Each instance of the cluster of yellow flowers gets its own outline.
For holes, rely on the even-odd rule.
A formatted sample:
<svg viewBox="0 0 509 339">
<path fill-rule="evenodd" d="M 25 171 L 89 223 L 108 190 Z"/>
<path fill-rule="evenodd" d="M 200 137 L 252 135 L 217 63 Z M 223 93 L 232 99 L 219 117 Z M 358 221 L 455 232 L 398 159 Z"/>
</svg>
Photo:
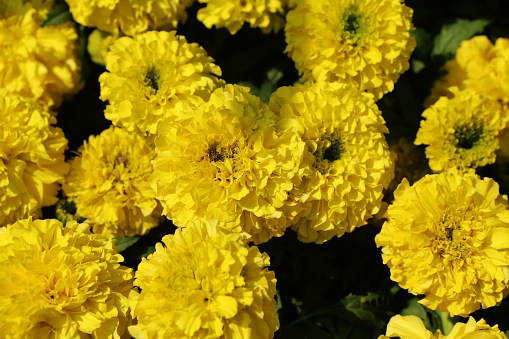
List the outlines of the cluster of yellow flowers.
<svg viewBox="0 0 509 339">
<path fill-rule="evenodd" d="M 392 90 L 400 75 L 409 68 L 409 59 L 416 43 L 410 34 L 412 10 L 399 0 L 239 0 L 233 1 L 203 0 L 196 17 L 207 27 L 225 27 L 233 35 L 247 23 L 267 33 L 285 29 L 287 49 L 304 83 L 277 89 L 266 104 L 243 85 L 228 84 L 220 78 L 223 72 L 204 48 L 171 30 L 186 19 L 193 0 L 120 0 L 66 1 L 76 23 L 97 28 L 96 60 L 105 64 L 106 71 L 99 77 L 101 100 L 108 103 L 103 114 L 113 125 L 98 135 L 89 137 L 67 163 L 63 154 L 68 144 L 61 129 L 54 127 L 61 100 L 80 89 L 79 41 L 74 22 L 45 26 L 46 17 L 55 4 L 52 0 L 0 1 L 0 272 L 0 332 L 8 337 L 61 338 L 272 338 L 280 326 L 276 309 L 276 276 L 270 269 L 270 257 L 255 246 L 294 229 L 301 241 L 321 244 L 366 224 L 377 213 L 387 218 L 375 240 L 393 280 L 413 294 L 421 296 L 423 306 L 466 317 L 478 309 L 499 305 L 509 293 L 509 203 L 493 179 L 479 177 L 473 170 L 494 163 L 505 137 L 509 138 L 509 40 L 499 39 L 494 47 L 485 36 L 463 42 L 455 58 L 443 67 L 449 72 L 434 87 L 414 143 L 425 146 L 431 174 L 418 158 L 408 160 L 415 149 L 405 141 L 396 142 L 392 154 L 384 135 L 389 132 L 376 101 Z M 457 324 L 448 335 L 428 331 L 418 317 L 394 316 L 380 339 L 391 338 L 507 338 L 503 333 L 483 320 Z M 154 253 L 143 259 L 135 272 L 123 265 L 112 238 L 145 235 L 166 216 L 179 228 L 156 245 Z M 59 218 L 84 221 L 32 220 L 41 216 L 41 207 L 55 205 L 62 186 Z M 382 200 L 398 169 L 394 199 L 388 208 Z"/>
<path fill-rule="evenodd" d="M 463 42 L 454 59 L 445 64 L 446 75 L 438 80 L 427 102 L 429 106 L 422 114 L 423 118 L 414 143 L 418 145 L 425 145 L 429 166 L 436 174 L 420 174 L 421 178 L 412 178 L 413 185 L 404 178 L 394 192 L 394 200 L 385 213 L 387 219 L 375 240 L 382 253 L 383 262 L 389 266 L 392 279 L 413 294 L 423 296 L 419 302 L 430 308 L 465 317 L 478 309 L 498 306 L 509 293 L 509 212 L 507 196 L 499 193 L 499 186 L 493 179 L 480 177 L 474 173 L 475 169 L 495 162 L 499 149 L 506 141 L 502 139 L 507 133 L 509 119 L 507 81 L 507 66 L 509 62 L 509 46 L 506 39 L 498 39 L 495 46 L 483 35 Z M 491 328 L 482 321 L 476 323 L 471 317 L 468 323 L 455 326 L 448 336 L 427 331 L 419 318 L 397 316 L 389 324 L 385 338 L 396 336 L 403 338 L 461 338 L 466 337 L 507 338 L 497 327 Z"/>
</svg>

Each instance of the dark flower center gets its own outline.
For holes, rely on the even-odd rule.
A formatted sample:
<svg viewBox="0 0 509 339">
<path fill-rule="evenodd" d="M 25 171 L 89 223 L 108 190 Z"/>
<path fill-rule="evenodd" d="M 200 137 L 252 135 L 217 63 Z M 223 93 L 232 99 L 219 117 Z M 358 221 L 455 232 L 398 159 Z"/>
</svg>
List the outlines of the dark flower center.
<svg viewBox="0 0 509 339">
<path fill-rule="evenodd" d="M 235 152 L 236 154 L 235 149 L 232 149 L 226 148 L 222 146 L 218 143 L 213 143 L 215 144 L 210 145 L 207 151 L 207 155 L 210 161 L 213 162 L 221 162 L 225 160 L 227 158 L 234 158 Z"/>
<path fill-rule="evenodd" d="M 477 123 L 472 124 L 464 124 L 460 125 L 455 128 L 454 137 L 456 141 L 456 147 L 464 149 L 471 149 L 477 144 L 478 144 L 482 137 L 483 133 L 483 126 Z"/>
<path fill-rule="evenodd" d="M 359 15 L 355 12 L 351 12 L 346 19 L 344 23 L 344 31 L 354 35 L 357 33 L 360 27 L 359 19 Z"/>
<path fill-rule="evenodd" d="M 156 68 L 152 66 L 148 70 L 146 74 L 144 79 L 145 85 L 153 89 L 157 92 L 160 88 L 161 82 L 160 75 Z"/>
<path fill-rule="evenodd" d="M 333 162 L 340 159 L 342 153 L 344 149 L 343 145 L 340 139 L 334 138 L 328 140 L 330 144 L 329 146 L 321 148 L 320 147 L 314 152 L 315 160 L 320 161 L 326 160 L 330 162 Z"/>
</svg>

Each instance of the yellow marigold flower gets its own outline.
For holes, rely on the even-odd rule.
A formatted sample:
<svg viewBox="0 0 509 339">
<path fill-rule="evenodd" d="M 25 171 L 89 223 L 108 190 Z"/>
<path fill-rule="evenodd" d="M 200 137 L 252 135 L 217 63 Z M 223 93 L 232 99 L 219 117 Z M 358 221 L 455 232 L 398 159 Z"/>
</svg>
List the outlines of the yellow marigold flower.
<svg viewBox="0 0 509 339">
<path fill-rule="evenodd" d="M 498 329 L 498 324 L 492 327 L 488 325 L 484 319 L 480 319 L 477 323 L 474 318 L 470 317 L 467 323 L 456 323 L 451 332 L 447 335 L 443 335 L 439 329 L 434 334 L 426 328 L 421 318 L 412 315 L 406 316 L 396 315 L 391 318 L 387 327 L 386 335 L 379 336 L 378 339 L 388 339 L 392 338 L 409 339 L 465 339 L 472 338 L 495 339 L 507 339 L 506 335 Z"/>
<path fill-rule="evenodd" d="M 49 111 L 38 104 L 0 90 L 0 226 L 31 216 L 38 217 L 41 206 L 49 206 L 56 203 L 59 186 L 69 168 L 68 164 L 65 163 L 64 152 L 67 147 L 67 142 L 61 129 L 51 125 L 56 122 L 54 116 Z"/>
<path fill-rule="evenodd" d="M 176 31 L 168 32 L 157 32 L 153 31 L 138 35 L 133 38 L 123 37 L 114 42 L 106 56 L 106 68 L 109 72 L 103 73 L 99 78 L 101 89 L 100 99 L 109 102 L 104 115 L 116 125 L 121 126 L 130 131 L 140 130 L 152 134 L 156 133 L 157 123 L 164 118 L 177 116 L 181 114 L 185 102 L 196 105 L 208 100 L 211 92 L 217 87 L 223 85 L 223 81 L 217 78 L 221 73 L 220 68 L 213 63 L 213 59 L 209 57 L 204 49 L 196 43 L 188 43 L 183 36 L 176 35 Z"/>
<path fill-rule="evenodd" d="M 101 236 L 90 234 L 88 225 L 70 221 L 65 227 L 57 220 L 38 220 L 24 219 L 0 229 L 0 267 L 2 274 L 0 281 L 0 333 L 7 338 L 35 338 L 39 339 L 60 338 L 121 338 L 127 334 L 126 328 L 131 321 L 128 315 L 129 302 L 127 297 L 131 289 L 133 276 L 132 269 L 119 265 L 123 260 L 122 256 L 116 253 L 112 240 L 107 240 Z"/>
<path fill-rule="evenodd" d="M 467 89 L 460 91 L 452 87 L 453 98 L 442 97 L 433 105 L 425 110 L 421 115 L 427 120 L 422 120 L 415 142 L 416 145 L 426 145 L 426 155 L 429 160 L 429 166 L 433 171 L 438 172 L 451 168 L 459 168 L 463 170 L 470 168 L 481 167 L 495 162 L 496 156 L 495 152 L 499 147 L 498 134 L 505 126 L 505 122 L 501 118 L 501 106 L 496 100 L 480 95 L 473 90 Z"/>
<path fill-rule="evenodd" d="M 141 294 L 133 293 L 128 297 L 131 303 L 133 318 L 137 320 L 137 324 L 129 327 L 130 334 L 136 338 L 206 339 L 220 338 L 243 339 L 270 339 L 279 327 L 279 321 L 275 311 L 276 278 L 273 272 L 269 270 L 270 258 L 266 253 L 261 253 L 257 247 L 247 245 L 248 233 L 226 233 L 218 228 L 213 221 L 205 224 L 195 223 L 183 229 L 177 229 L 175 235 L 167 235 L 162 240 L 164 244 L 158 243 L 155 252 L 141 262 L 136 273 L 135 285 L 141 287 Z"/>
<path fill-rule="evenodd" d="M 494 46 L 486 36 L 476 36 L 468 40 L 463 41 L 457 51 L 455 57 L 447 62 L 442 69 L 447 73 L 435 82 L 430 94 L 424 105 L 429 106 L 435 102 L 442 96 L 452 97 L 455 94 L 448 89 L 452 87 L 457 87 L 460 89 L 470 88 L 480 94 L 494 98 L 504 103 L 509 104 L 509 39 L 505 38 L 498 38 Z"/>
<path fill-rule="evenodd" d="M 48 2 L 35 1 L 33 6 L 31 2 L 12 1 L 2 2 L 4 7 L 0 7 L 0 87 L 6 89 L 10 92 L 39 101 L 43 105 L 56 107 L 60 105 L 64 95 L 72 94 L 79 89 L 80 66 L 77 54 L 78 50 L 78 37 L 73 23 L 70 22 L 52 26 L 41 27 L 49 8 Z"/>
<path fill-rule="evenodd" d="M 236 0 L 232 1 L 214 0 L 200 0 L 198 1 L 207 5 L 198 11 L 197 18 L 209 29 L 215 26 L 219 28 L 226 27 L 232 35 L 237 33 L 245 23 L 249 23 L 252 28 L 260 28 L 264 33 L 277 32 L 284 26 L 284 19 L 287 0 Z"/>
<path fill-rule="evenodd" d="M 366 224 L 366 220 L 378 212 L 381 206 L 382 190 L 387 187 L 394 175 L 393 163 L 384 134 L 388 132 L 381 114 L 373 100 L 366 94 L 362 94 L 352 85 L 326 82 L 279 88 L 272 96 L 269 103 L 270 109 L 280 116 L 278 127 L 282 129 L 296 128 L 307 146 L 302 164 L 301 183 L 295 186 L 286 202 L 284 215 L 295 215 L 293 228 L 297 230 L 300 241 L 322 243 L 336 236 L 340 236 L 346 232 L 352 232 L 355 228 Z M 301 212 L 295 213 L 296 208 Z"/>
<path fill-rule="evenodd" d="M 409 57 L 417 43 L 410 33 L 413 28 L 411 21 L 413 11 L 404 5 L 402 0 L 304 0 L 297 2 L 296 8 L 289 12 L 286 18 L 285 32 L 287 45 L 286 51 L 293 60 L 304 81 L 339 81 L 353 84 L 362 91 L 373 93 L 376 99 L 380 99 L 385 93 L 392 91 L 399 76 L 409 68 Z"/>
<path fill-rule="evenodd" d="M 123 33 L 130 36 L 150 30 L 159 29 L 175 29 L 179 22 L 184 22 L 187 18 L 186 8 L 192 5 L 195 0 L 146 0 L 142 1 L 132 0 L 92 0 L 88 1 L 74 0 L 66 0 L 74 19 L 83 26 L 95 27 L 103 31 L 116 34 Z"/>
<path fill-rule="evenodd" d="M 163 203 L 164 213 L 178 226 L 184 226 L 198 219 L 217 219 L 228 228 L 238 231 L 243 230 L 254 236 L 255 242 L 259 243 L 283 234 L 286 224 L 277 222 L 284 216 L 278 208 L 282 206 L 293 186 L 292 182 L 300 163 L 304 146 L 297 133 L 291 131 L 284 133 L 277 131 L 274 126 L 275 116 L 259 98 L 249 93 L 249 88 L 235 85 L 228 85 L 213 92 L 209 101 L 178 122 L 166 121 L 160 124 L 160 131 L 155 141 L 158 154 L 154 162 L 154 172 L 150 180 L 157 197 Z"/>
<path fill-rule="evenodd" d="M 486 308 L 498 305 L 509 292 L 509 214 L 507 196 L 499 194 L 499 186 L 492 178 L 481 179 L 472 173 L 461 174 L 457 172 L 446 171 L 439 174 L 428 175 L 411 186 L 405 178 L 394 193 L 395 199 L 387 212 L 388 219 L 375 239 L 377 246 L 382 248 L 383 262 L 389 266 L 392 280 L 415 295 L 425 295 L 420 303 L 432 309 L 437 309 L 455 315 L 466 316 L 482 307 Z"/>
<path fill-rule="evenodd" d="M 158 225 L 161 214 L 161 209 L 149 184 L 148 179 L 152 171 L 151 161 L 155 158 L 155 151 L 153 145 L 144 138 L 138 135 L 130 133 L 120 128 L 112 126 L 99 135 L 90 137 L 78 151 L 79 155 L 70 161 L 71 169 L 63 186 L 63 192 L 75 203 L 79 216 L 86 218 L 93 226 L 94 233 L 101 233 L 105 235 L 118 237 L 140 235 L 147 233 L 149 229 Z"/>
</svg>

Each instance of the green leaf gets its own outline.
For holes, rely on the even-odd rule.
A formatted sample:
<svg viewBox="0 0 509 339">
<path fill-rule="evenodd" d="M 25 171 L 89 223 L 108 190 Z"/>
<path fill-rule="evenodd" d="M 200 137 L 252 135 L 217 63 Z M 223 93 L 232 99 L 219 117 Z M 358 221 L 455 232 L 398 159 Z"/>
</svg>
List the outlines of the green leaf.
<svg viewBox="0 0 509 339">
<path fill-rule="evenodd" d="M 281 297 L 279 291 L 279 290 L 277 290 L 276 297 L 276 302 L 277 302 L 275 311 L 279 316 L 281 311 L 283 306 L 282 303 Z"/>
<path fill-rule="evenodd" d="M 378 300 L 379 296 L 375 294 L 369 292 L 365 295 L 349 295 L 342 300 L 342 302 L 345 307 L 345 309 L 352 313 L 360 320 L 366 321 L 372 324 L 376 324 L 378 320 L 376 313 L 376 307 L 373 307 L 373 302 Z"/>
<path fill-rule="evenodd" d="M 117 248 L 118 253 L 120 253 L 127 249 L 129 247 L 135 244 L 139 239 L 139 237 L 122 237 L 120 238 L 115 238 L 115 244 Z"/>
<path fill-rule="evenodd" d="M 42 27 L 60 24 L 63 23 L 70 21 L 73 19 L 72 14 L 70 13 L 68 5 L 64 2 L 65 3 L 60 3 L 54 6 L 53 8 L 48 14 L 45 20 L 42 24 Z"/>
<path fill-rule="evenodd" d="M 432 52 L 432 56 L 442 57 L 448 59 L 453 56 L 460 45 L 462 41 L 466 40 L 479 33 L 481 33 L 490 22 L 489 20 L 483 19 L 472 20 L 458 19 L 456 22 L 443 26 L 441 31 L 435 38 Z"/>
</svg>

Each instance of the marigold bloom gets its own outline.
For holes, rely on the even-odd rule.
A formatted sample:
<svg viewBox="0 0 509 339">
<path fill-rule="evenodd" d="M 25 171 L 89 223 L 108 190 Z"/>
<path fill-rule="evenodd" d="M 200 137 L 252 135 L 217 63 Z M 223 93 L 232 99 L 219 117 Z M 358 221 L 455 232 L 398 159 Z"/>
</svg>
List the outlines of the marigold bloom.
<svg viewBox="0 0 509 339">
<path fill-rule="evenodd" d="M 97 235 L 90 234 L 88 225 L 69 222 L 65 227 L 57 220 L 38 220 L 24 219 L 0 229 L 0 267 L 2 274 L 0 281 L 0 333 L 8 338 L 104 338 L 120 338 L 127 332 L 126 328 L 130 321 L 127 313 L 129 306 L 127 295 L 132 288 L 133 270 L 118 264 L 124 260 L 116 251 L 112 241 Z"/>
<path fill-rule="evenodd" d="M 507 339 L 506 335 L 498 329 L 498 324 L 492 327 L 488 325 L 484 319 L 480 319 L 477 323 L 474 318 L 470 317 L 467 323 L 456 323 L 451 331 L 448 335 L 443 335 L 439 329 L 434 334 L 426 328 L 421 318 L 412 315 L 406 316 L 396 315 L 391 318 L 387 327 L 386 335 L 379 336 L 378 339 L 388 339 L 392 338 L 409 339 L 463 339 L 472 338 L 495 339 Z"/>
<path fill-rule="evenodd" d="M 292 87 L 281 87 L 270 97 L 269 108 L 281 117 L 277 127 L 282 129 L 295 128 L 307 145 L 299 176 L 303 181 L 292 190 L 283 210 L 285 215 L 290 216 L 294 215 L 293 226 L 302 241 L 321 243 L 346 232 L 352 232 L 355 228 L 366 224 L 366 220 L 379 211 L 382 197 L 382 190 L 387 187 L 394 175 L 393 163 L 384 134 L 388 132 L 380 112 L 371 98 L 366 94 L 362 94 L 353 86 L 336 83 L 309 83 Z"/>
<path fill-rule="evenodd" d="M 45 108 L 35 103 L 0 90 L 0 226 L 31 216 L 38 217 L 41 206 L 49 206 L 57 202 L 57 196 L 59 184 L 70 167 L 65 163 L 64 152 L 67 147 L 67 142 L 61 129 L 51 125 L 56 122 L 54 116 Z"/>
<path fill-rule="evenodd" d="M 82 25 L 97 28 L 104 31 L 116 34 L 123 33 L 130 36 L 150 30 L 157 29 L 175 29 L 179 22 L 184 22 L 187 18 L 186 8 L 192 5 L 195 0 L 146 0 L 142 1 L 132 0 L 91 0 L 86 2 L 79 0 L 66 0 L 74 19 Z"/>
<path fill-rule="evenodd" d="M 211 0 L 199 0 L 199 2 L 206 4 L 206 7 L 200 9 L 197 14 L 197 18 L 209 29 L 215 26 L 219 28 L 226 27 L 232 35 L 238 32 L 247 21 L 252 28 L 260 28 L 264 33 L 277 32 L 284 26 L 284 20 L 286 4 L 287 0 L 237 0 L 233 1 Z"/>
<path fill-rule="evenodd" d="M 452 315 L 466 316 L 481 307 L 486 308 L 498 305 L 509 292 L 509 214 L 507 196 L 499 194 L 498 184 L 490 178 L 481 179 L 472 173 L 461 174 L 457 172 L 446 171 L 439 174 L 428 175 L 411 186 L 405 178 L 394 193 L 395 199 L 387 212 L 388 219 L 375 239 L 377 246 L 382 248 L 383 262 L 389 266 L 392 280 L 415 295 L 425 295 L 419 302 L 430 308 L 448 312 Z"/>
<path fill-rule="evenodd" d="M 161 214 L 161 209 L 149 184 L 148 179 L 152 171 L 151 161 L 155 158 L 155 151 L 152 144 L 142 137 L 128 132 L 120 128 L 112 126 L 97 136 L 91 136 L 78 151 L 80 155 L 70 161 L 71 169 L 63 186 L 64 193 L 72 199 L 76 206 L 78 215 L 87 219 L 93 226 L 93 232 L 118 237 L 140 235 L 146 234 L 152 228 L 158 225 Z"/>
<path fill-rule="evenodd" d="M 0 7 L 0 87 L 19 95 L 36 100 L 40 103 L 49 107 L 58 107 L 61 103 L 63 96 L 76 92 L 79 86 L 80 66 L 77 54 L 78 50 L 78 37 L 73 23 L 70 22 L 52 26 L 41 27 L 52 3 L 48 1 L 23 2 L 19 1 L 3 1 Z"/>
<path fill-rule="evenodd" d="M 101 100 L 110 102 L 105 111 L 105 116 L 116 125 L 121 126 L 130 131 L 140 130 L 152 134 L 156 133 L 157 122 L 168 117 L 175 117 L 181 114 L 185 103 L 197 105 L 207 100 L 214 89 L 224 83 L 216 77 L 222 75 L 219 67 L 215 65 L 204 49 L 195 43 L 187 43 L 186 39 L 173 32 L 149 32 L 131 37 L 122 37 L 114 42 L 106 56 L 106 68 L 109 72 L 103 73 L 99 78 L 101 89 Z"/>
<path fill-rule="evenodd" d="M 287 46 L 286 51 L 293 60 L 304 81 L 339 81 L 353 84 L 362 91 L 367 91 L 375 95 L 375 99 L 379 99 L 386 93 L 392 91 L 399 76 L 409 68 L 409 58 L 417 42 L 409 33 L 413 28 L 411 21 L 413 11 L 404 5 L 401 0 L 337 0 L 304 0 L 298 2 L 296 7 L 287 14 L 285 30 Z"/>
<path fill-rule="evenodd" d="M 501 106 L 496 100 L 480 95 L 473 90 L 467 89 L 460 91 L 452 87 L 453 98 L 442 97 L 433 105 L 425 110 L 421 115 L 427 119 L 422 121 L 415 141 L 416 145 L 427 145 L 426 154 L 431 169 L 437 172 L 452 168 L 466 169 L 479 167 L 494 163 L 496 158 L 496 151 L 499 147 L 498 134 L 505 126 L 505 120 L 502 120 Z"/>
<path fill-rule="evenodd" d="M 260 252 L 256 246 L 248 247 L 246 233 L 225 233 L 218 228 L 214 222 L 204 224 L 195 223 L 183 229 L 177 229 L 175 235 L 167 235 L 162 240 L 164 244 L 158 243 L 155 252 L 141 262 L 136 273 L 135 285 L 140 287 L 142 291 L 138 294 L 133 292 L 129 297 L 131 303 L 133 318 L 137 319 L 137 325 L 128 327 L 130 334 L 136 338 L 198 338 L 265 339 L 272 338 L 279 325 L 279 321 L 275 311 L 276 278 L 273 272 L 269 270 L 270 260 L 268 255 Z"/>
<path fill-rule="evenodd" d="M 293 186 L 292 180 L 298 169 L 305 145 L 294 131 L 283 133 L 277 131 L 273 125 L 276 117 L 259 98 L 249 93 L 249 88 L 235 85 L 227 85 L 214 91 L 209 101 L 196 109 L 192 114 L 178 122 L 168 121 L 160 123 L 160 131 L 155 141 L 158 154 L 154 163 L 154 172 L 150 179 L 151 184 L 163 206 L 165 214 L 178 226 L 184 226 L 196 220 L 216 219 L 235 231 L 243 230 L 254 236 L 255 242 L 263 242 L 274 236 L 281 236 L 287 224 L 278 222 L 282 215 L 278 208 L 282 206 Z"/>
<path fill-rule="evenodd" d="M 435 83 L 428 98 L 425 103 L 428 106 L 434 103 L 442 96 L 452 97 L 455 94 L 449 90 L 452 86 L 461 89 L 469 88 L 480 94 L 491 97 L 507 104 L 509 103 L 509 39 L 505 38 L 498 38 L 494 46 L 486 36 L 475 36 L 473 38 L 463 41 L 457 51 L 455 57 L 447 62 L 443 67 L 446 74 L 438 79 Z"/>
<path fill-rule="evenodd" d="M 453 97 L 455 92 L 450 89 L 457 86 L 460 90 L 466 89 L 470 89 L 480 94 L 494 99 L 502 103 L 502 120 L 507 122 L 499 142 L 501 149 L 499 153 L 505 156 L 509 153 L 509 144 L 507 136 L 509 133 L 509 39 L 505 38 L 498 38 L 493 46 L 492 42 L 485 36 L 476 36 L 468 40 L 463 41 L 458 49 L 454 58 L 450 60 L 444 65 L 443 70 L 446 74 L 438 79 L 432 88 L 430 96 L 425 101 L 426 106 L 432 105 L 442 96 Z"/>
</svg>

